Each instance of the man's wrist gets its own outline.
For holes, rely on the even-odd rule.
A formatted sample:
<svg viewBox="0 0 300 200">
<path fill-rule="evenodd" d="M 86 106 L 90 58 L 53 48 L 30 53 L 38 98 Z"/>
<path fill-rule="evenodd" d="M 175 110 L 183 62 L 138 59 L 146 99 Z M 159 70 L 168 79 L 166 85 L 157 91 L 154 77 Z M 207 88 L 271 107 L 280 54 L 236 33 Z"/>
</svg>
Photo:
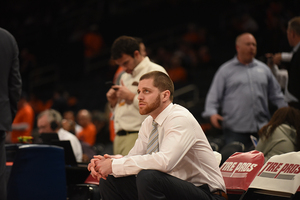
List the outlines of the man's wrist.
<svg viewBox="0 0 300 200">
<path fill-rule="evenodd" d="M 133 101 L 136 95 L 137 94 L 131 93 L 130 92 L 129 96 L 126 101 L 127 104 L 132 104 Z"/>
<path fill-rule="evenodd" d="M 110 166 L 111 174 L 113 170 L 112 169 L 113 160 L 115 159 L 111 159 L 111 163 Z"/>
</svg>

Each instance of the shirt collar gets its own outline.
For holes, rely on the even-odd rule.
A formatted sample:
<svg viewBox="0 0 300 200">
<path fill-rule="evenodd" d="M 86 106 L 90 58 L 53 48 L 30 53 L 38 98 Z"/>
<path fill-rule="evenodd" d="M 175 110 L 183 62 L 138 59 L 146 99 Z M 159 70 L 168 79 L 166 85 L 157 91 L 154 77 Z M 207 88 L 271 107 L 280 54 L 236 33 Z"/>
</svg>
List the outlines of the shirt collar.
<svg viewBox="0 0 300 200">
<path fill-rule="evenodd" d="M 295 52 L 299 49 L 300 43 L 300 42 L 293 48 L 293 52 Z"/>
<path fill-rule="evenodd" d="M 143 69 L 146 63 L 150 61 L 150 59 L 146 56 L 134 69 L 132 73 L 133 78 L 134 77 L 138 75 L 139 73 L 140 75 L 140 73 Z"/>
<path fill-rule="evenodd" d="M 233 64 L 236 65 L 247 66 L 251 67 L 256 65 L 256 60 L 257 59 L 253 58 L 252 62 L 246 65 L 242 64 L 237 58 L 237 55 L 235 55 L 233 59 Z"/>
<path fill-rule="evenodd" d="M 155 121 L 159 124 L 157 125 L 161 126 L 164 121 L 167 117 L 170 111 L 174 105 L 175 104 L 171 103 L 156 117 Z"/>
</svg>

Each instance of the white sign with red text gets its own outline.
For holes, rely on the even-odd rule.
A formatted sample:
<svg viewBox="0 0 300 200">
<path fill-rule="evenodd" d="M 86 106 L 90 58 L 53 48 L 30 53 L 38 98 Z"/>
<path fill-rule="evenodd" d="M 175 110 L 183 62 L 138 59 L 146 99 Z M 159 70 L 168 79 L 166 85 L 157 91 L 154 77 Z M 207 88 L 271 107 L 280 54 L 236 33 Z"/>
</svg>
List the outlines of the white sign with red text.
<svg viewBox="0 0 300 200">
<path fill-rule="evenodd" d="M 270 158 L 264 165 L 256 176 L 252 183 L 250 184 L 249 188 L 255 188 L 273 191 L 295 194 L 300 185 L 300 152 L 291 152 L 286 154 L 276 155 Z"/>
</svg>

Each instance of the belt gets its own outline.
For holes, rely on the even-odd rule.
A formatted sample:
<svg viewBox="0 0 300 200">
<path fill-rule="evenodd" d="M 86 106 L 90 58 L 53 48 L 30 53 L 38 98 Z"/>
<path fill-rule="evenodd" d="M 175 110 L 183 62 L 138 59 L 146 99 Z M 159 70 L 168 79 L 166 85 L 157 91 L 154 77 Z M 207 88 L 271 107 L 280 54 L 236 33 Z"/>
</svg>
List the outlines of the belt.
<svg viewBox="0 0 300 200">
<path fill-rule="evenodd" d="M 200 186 L 197 186 L 203 190 L 207 191 L 207 192 L 212 194 L 221 196 L 225 198 L 227 200 L 228 200 L 228 197 L 226 193 L 221 190 L 213 191 L 215 192 L 210 192 L 208 185 L 209 184 L 204 184 Z"/>
<path fill-rule="evenodd" d="M 138 133 L 140 131 L 129 131 L 121 130 L 116 133 L 118 136 L 122 136 L 135 133 Z"/>
<path fill-rule="evenodd" d="M 226 193 L 221 190 L 217 190 L 217 191 L 211 193 L 217 195 L 224 197 L 226 200 L 228 200 L 228 197 Z"/>
</svg>

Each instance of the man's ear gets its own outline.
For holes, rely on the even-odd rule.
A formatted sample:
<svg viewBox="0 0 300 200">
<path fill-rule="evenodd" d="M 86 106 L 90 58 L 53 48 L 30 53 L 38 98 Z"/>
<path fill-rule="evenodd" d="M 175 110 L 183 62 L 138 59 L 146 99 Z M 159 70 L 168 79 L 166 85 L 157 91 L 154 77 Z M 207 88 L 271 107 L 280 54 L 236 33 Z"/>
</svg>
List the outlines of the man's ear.
<svg viewBox="0 0 300 200">
<path fill-rule="evenodd" d="M 297 38 L 298 36 L 294 30 L 292 30 L 292 34 L 293 38 Z"/>
<path fill-rule="evenodd" d="M 162 97 L 162 102 L 165 102 L 169 100 L 170 98 L 170 91 L 169 90 L 165 90 L 162 94 L 163 99 Z"/>
<path fill-rule="evenodd" d="M 137 50 L 135 50 L 134 53 L 134 57 L 139 57 L 140 56 L 140 52 Z"/>
</svg>

